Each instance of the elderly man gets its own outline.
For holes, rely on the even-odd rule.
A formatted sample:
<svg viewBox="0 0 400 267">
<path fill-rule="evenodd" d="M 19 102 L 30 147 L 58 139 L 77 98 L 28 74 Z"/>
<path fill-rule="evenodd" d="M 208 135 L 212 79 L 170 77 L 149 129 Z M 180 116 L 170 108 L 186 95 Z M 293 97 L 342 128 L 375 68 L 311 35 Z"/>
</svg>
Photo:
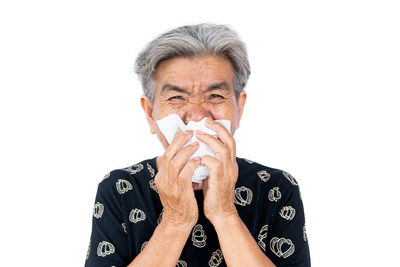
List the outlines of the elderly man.
<svg viewBox="0 0 400 267">
<path fill-rule="evenodd" d="M 250 69 L 244 44 L 230 28 L 222 25 L 202 24 L 180 27 L 163 34 L 148 44 L 138 57 L 136 64 L 136 71 L 141 79 L 144 93 L 140 101 L 152 134 L 156 134 L 166 152 L 161 156 L 146 160 L 129 167 L 111 171 L 99 185 L 94 207 L 92 233 L 86 260 L 86 266 L 271 266 L 310 266 L 309 248 L 305 228 L 305 217 L 298 184 L 289 173 L 237 157 L 233 135 L 239 125 L 246 100 L 246 94 L 243 90 L 250 74 Z M 181 128 L 173 132 L 172 139 L 166 140 L 167 129 L 173 124 L 174 116 Z M 193 180 L 197 169 L 202 168 L 208 170 L 205 179 Z M 214 153 L 193 157 L 201 145 Z M 202 124 L 203 130 L 192 131 L 189 126 Z M 168 119 L 164 131 L 160 128 L 164 119 Z"/>
</svg>

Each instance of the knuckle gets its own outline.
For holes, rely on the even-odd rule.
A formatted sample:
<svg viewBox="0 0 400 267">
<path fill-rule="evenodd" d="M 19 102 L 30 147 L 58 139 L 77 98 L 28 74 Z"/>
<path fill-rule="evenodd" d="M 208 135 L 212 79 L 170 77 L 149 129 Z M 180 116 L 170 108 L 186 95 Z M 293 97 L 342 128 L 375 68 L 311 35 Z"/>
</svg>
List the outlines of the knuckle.
<svg viewBox="0 0 400 267">
<path fill-rule="evenodd" d="M 184 136 L 184 132 L 180 129 L 178 129 L 178 131 L 176 133 L 174 138 L 178 138 L 182 136 L 183 134 Z"/>
<path fill-rule="evenodd" d="M 173 158 L 172 153 L 170 153 L 166 152 L 164 155 L 165 160 L 168 162 L 170 162 L 172 159 Z"/>
<path fill-rule="evenodd" d="M 185 147 L 186 151 L 191 152 L 192 152 L 198 149 L 198 145 L 188 145 L 190 146 Z"/>
<path fill-rule="evenodd" d="M 200 163 L 200 157 L 196 157 L 194 158 L 189 161 L 191 164 L 195 164 L 196 165 Z"/>
<path fill-rule="evenodd" d="M 179 129 L 176 135 L 178 139 L 183 139 L 188 138 L 186 137 L 190 135 L 189 132 L 190 131 L 184 131 L 180 129 Z"/>
<path fill-rule="evenodd" d="M 185 176 L 183 172 L 179 173 L 179 174 L 177 178 L 178 178 L 178 181 L 182 181 L 185 177 L 183 176 Z"/>
<path fill-rule="evenodd" d="M 169 168 L 170 172 L 171 173 L 175 174 L 182 168 L 183 164 L 184 163 L 179 162 L 176 158 L 174 159 L 170 162 Z"/>
<path fill-rule="evenodd" d="M 231 146 L 234 147 L 236 146 L 236 143 L 234 139 L 232 138 L 230 138 L 229 141 L 228 141 Z"/>
<path fill-rule="evenodd" d="M 230 155 L 230 154 L 228 149 L 225 145 L 222 150 L 221 148 L 221 152 L 222 156 L 226 157 Z"/>
<path fill-rule="evenodd" d="M 210 160 L 208 159 L 213 158 L 209 155 L 206 155 L 202 156 L 202 159 L 205 160 Z"/>
<path fill-rule="evenodd" d="M 188 146 L 184 148 L 178 153 L 180 154 L 176 155 L 181 159 L 188 159 L 189 156 L 194 153 L 194 148 L 192 146 Z"/>
<path fill-rule="evenodd" d="M 217 168 L 221 168 L 222 166 L 221 160 L 220 162 L 219 160 L 215 162 L 216 169 Z"/>
<path fill-rule="evenodd" d="M 169 163 L 169 169 L 172 170 L 170 169 L 175 169 L 177 167 L 177 163 L 176 156 L 175 158 L 170 160 Z"/>
<path fill-rule="evenodd" d="M 199 160 L 193 159 L 191 160 L 187 163 L 187 164 L 190 169 L 194 169 L 199 163 Z"/>
</svg>

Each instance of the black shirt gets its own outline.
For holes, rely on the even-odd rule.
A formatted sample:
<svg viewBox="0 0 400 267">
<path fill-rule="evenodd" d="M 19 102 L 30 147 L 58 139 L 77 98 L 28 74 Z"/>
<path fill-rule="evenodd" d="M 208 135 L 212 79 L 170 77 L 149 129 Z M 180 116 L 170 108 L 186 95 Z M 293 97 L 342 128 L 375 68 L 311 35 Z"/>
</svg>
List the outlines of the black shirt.
<svg viewBox="0 0 400 267">
<path fill-rule="evenodd" d="M 92 233 L 86 259 L 85 267 L 120 266 L 127 266 L 137 256 L 147 243 L 161 219 L 163 208 L 154 183 L 154 178 L 157 173 L 156 157 L 126 168 L 113 170 L 99 183 L 93 213 Z M 239 172 L 236 186 L 234 202 L 240 217 L 262 250 L 276 266 L 310 266 L 310 257 L 305 225 L 304 211 L 299 188 L 297 181 L 288 172 L 264 166 L 246 159 L 237 157 Z M 184 247 L 177 266 L 212 266 L 226 266 L 216 233 L 212 225 L 204 215 L 203 210 L 203 195 L 202 190 L 196 190 L 195 195 L 199 208 L 199 218 L 190 235 Z"/>
</svg>

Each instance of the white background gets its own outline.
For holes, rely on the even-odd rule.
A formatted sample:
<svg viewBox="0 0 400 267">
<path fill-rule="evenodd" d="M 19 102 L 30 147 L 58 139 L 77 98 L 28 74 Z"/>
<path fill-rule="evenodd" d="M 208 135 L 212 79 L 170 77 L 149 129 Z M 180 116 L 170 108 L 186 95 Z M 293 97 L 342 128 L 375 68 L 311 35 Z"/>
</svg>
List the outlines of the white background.
<svg viewBox="0 0 400 267">
<path fill-rule="evenodd" d="M 252 72 L 247 88 L 248 100 L 240 128 L 235 135 L 239 156 L 290 172 L 300 183 L 305 208 L 307 229 L 313 266 L 398 266 L 399 232 L 399 137 L 400 11 L 398 1 L 278 1 L 259 3 L 248 1 L 81 1 L 75 1 L 2 1 L 0 5 L 0 48 L 1 184 L 0 191 L 1 218 L 0 223 L 1 266 L 83 266 L 90 236 L 93 205 L 98 183 L 109 170 L 128 166 L 144 159 L 163 154 L 163 150 L 156 137 L 151 134 L 139 104 L 141 86 L 133 70 L 135 58 L 144 45 L 157 35 L 176 26 L 204 22 L 230 24 L 247 44 Z"/>
</svg>

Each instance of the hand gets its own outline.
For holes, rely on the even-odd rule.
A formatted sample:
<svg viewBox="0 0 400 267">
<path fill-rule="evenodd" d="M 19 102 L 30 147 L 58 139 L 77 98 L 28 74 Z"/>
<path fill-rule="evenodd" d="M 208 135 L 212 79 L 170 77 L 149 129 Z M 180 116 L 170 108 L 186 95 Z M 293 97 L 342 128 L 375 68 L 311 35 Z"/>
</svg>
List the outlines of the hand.
<svg viewBox="0 0 400 267">
<path fill-rule="evenodd" d="M 198 208 L 193 189 L 191 179 L 195 169 L 199 166 L 200 162 L 199 158 L 188 161 L 190 157 L 198 148 L 198 142 L 192 144 L 183 148 L 193 135 L 192 131 L 185 132 L 178 131 L 170 145 L 167 148 L 164 154 L 160 159 L 160 165 L 159 170 L 155 178 L 155 184 L 158 190 L 161 202 L 163 206 L 164 210 L 161 223 L 164 225 L 171 225 L 186 229 L 190 231 L 197 221 L 198 217 Z"/>
<path fill-rule="evenodd" d="M 207 166 L 210 170 L 210 174 L 208 178 L 203 181 L 204 203 L 204 213 L 211 223 L 219 219 L 237 215 L 237 211 L 234 202 L 235 185 L 238 177 L 238 166 L 236 160 L 236 148 L 235 141 L 228 131 L 222 125 L 211 120 L 206 119 L 207 127 L 216 132 L 218 136 L 218 139 L 208 134 L 196 131 L 196 136 L 198 140 L 208 145 L 216 154 L 216 158 L 206 155 L 201 158 L 201 165 Z"/>
</svg>

